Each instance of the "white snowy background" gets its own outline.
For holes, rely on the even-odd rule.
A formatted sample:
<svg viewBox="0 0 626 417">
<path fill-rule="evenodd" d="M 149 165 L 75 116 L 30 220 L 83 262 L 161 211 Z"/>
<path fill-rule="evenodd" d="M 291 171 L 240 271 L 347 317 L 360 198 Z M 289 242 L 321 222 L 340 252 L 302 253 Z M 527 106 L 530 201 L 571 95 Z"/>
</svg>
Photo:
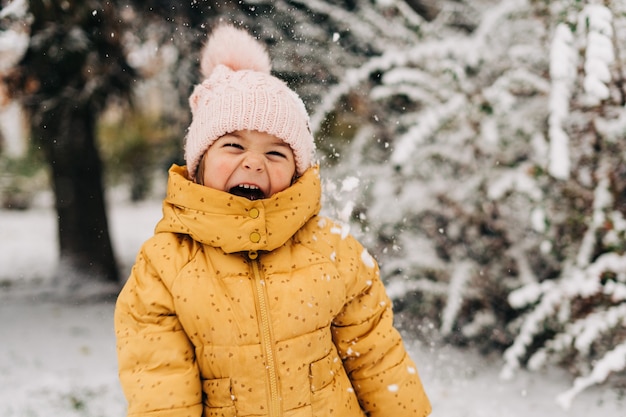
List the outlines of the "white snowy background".
<svg viewBox="0 0 626 417">
<path fill-rule="evenodd" d="M 300 29 L 306 39 L 332 38 L 329 53 L 321 57 L 315 49 L 300 48 L 302 62 L 324 60 L 337 82 L 318 96 L 304 90 L 312 102 L 312 128 L 319 134 L 327 117 L 340 109 L 338 123 L 354 129 L 350 144 L 332 143 L 341 164 L 324 167 L 335 181 L 326 182 L 329 209 L 383 257 L 383 273 L 389 278 L 388 291 L 399 297 L 417 291 L 444 304 L 437 328 L 400 327 L 434 405 L 433 416 L 591 416 L 624 417 L 626 406 L 624 388 L 612 383 L 611 373 L 626 369 L 626 346 L 622 331 L 626 322 L 626 258 L 619 249 L 626 236 L 626 224 L 620 203 L 626 121 L 623 80 L 626 1 L 443 1 L 438 18 L 427 23 L 400 1 L 380 0 L 349 13 L 328 1 L 306 0 L 308 8 L 335 21 L 337 32 L 320 31 L 286 2 L 276 1 L 276 10 L 302 22 Z M 111 301 L 97 301 L 100 288 L 70 299 L 59 298 L 53 278 L 57 257 L 55 214 L 49 193 L 37 194 L 28 211 L 0 211 L 0 416 L 124 416 L 125 402 L 117 381 Z M 114 190 L 109 193 L 110 227 L 119 263 L 126 274 L 142 241 L 149 237 L 161 211 L 158 198 L 137 204 Z M 459 335 L 476 340 L 499 321 L 498 310 L 465 310 L 477 294 L 490 302 L 497 296 L 524 313 L 504 330 L 514 335 L 503 357 L 495 352 L 485 356 L 441 342 L 441 336 Z M 163 45 L 162 27 L 147 25 L 148 39 L 129 35 L 129 61 L 140 70 L 162 60 L 162 71 L 137 89 L 158 85 L 165 103 L 178 55 L 175 44 Z M 27 48 L 28 36 L 19 29 L 3 31 L 0 40 L 1 72 Z M 11 103 L 0 112 L 3 136 L 21 136 L 18 108 Z M 474 231 L 477 218 L 506 238 L 491 245 Z M 280 49 L 290 45 L 275 44 L 278 72 L 299 61 Z M 27 0 L 14 0 L 0 11 L 0 18 L 23 14 Z M 602 298 L 585 317 L 574 316 L 574 303 Z M 585 224 L 583 236 L 559 234 L 572 218 Z M 10 158 L 24 153 L 24 142 L 9 141 L 1 148 Z M 545 322 L 555 323 L 554 337 L 538 347 L 532 343 L 542 336 Z M 538 262 L 553 267 L 558 276 L 535 276 Z M 365 59 L 347 52 L 363 47 L 377 52 Z M 554 247 L 561 247 L 562 264 L 557 268 L 551 255 Z M 395 21 L 380 18 L 388 7 L 394 10 Z M 569 370 L 553 364 L 570 355 Z M 381 248 L 379 237 L 393 238 L 389 248 Z M 376 85 L 367 84 L 375 73 L 381 78 Z M 615 273 L 615 279 L 603 280 L 606 271 Z M 498 221 L 488 221 L 496 206 Z M 612 345 L 601 344 L 613 332 Z M 593 152 L 596 139 L 604 152 Z M 364 118 L 349 120 L 353 111 Z M 444 225 L 433 228 L 433 217 Z"/>
</svg>

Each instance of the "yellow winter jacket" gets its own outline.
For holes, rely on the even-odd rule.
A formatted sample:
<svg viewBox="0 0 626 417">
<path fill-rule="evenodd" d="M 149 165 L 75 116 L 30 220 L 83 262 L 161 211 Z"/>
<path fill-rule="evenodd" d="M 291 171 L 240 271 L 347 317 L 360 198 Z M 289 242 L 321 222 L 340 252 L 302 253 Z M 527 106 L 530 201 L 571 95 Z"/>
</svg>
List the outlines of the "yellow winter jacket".
<svg viewBox="0 0 626 417">
<path fill-rule="evenodd" d="M 269 416 L 274 417 L 421 417 L 430 414 L 430 405 L 413 362 L 408 356 L 398 332 L 393 328 L 391 304 L 379 278 L 377 263 L 343 227 L 319 215 L 321 189 L 318 168 L 310 168 L 293 186 L 267 199 L 252 201 L 187 181 L 186 168 L 173 165 L 170 172 L 162 219 L 157 225 L 154 236 L 144 243 L 116 304 L 115 323 L 120 378 L 128 403 L 128 416 L 195 417 Z"/>
</svg>

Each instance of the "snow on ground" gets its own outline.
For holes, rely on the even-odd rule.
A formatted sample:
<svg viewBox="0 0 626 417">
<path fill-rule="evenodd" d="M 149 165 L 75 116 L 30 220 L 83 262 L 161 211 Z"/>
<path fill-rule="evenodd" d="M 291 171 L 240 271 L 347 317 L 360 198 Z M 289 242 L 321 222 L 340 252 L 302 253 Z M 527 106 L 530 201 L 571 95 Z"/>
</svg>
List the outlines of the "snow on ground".
<svg viewBox="0 0 626 417">
<path fill-rule="evenodd" d="M 0 210 L 0 417 L 119 417 L 125 414 L 125 402 L 117 377 L 114 334 L 112 321 L 113 305 L 112 301 L 70 302 L 55 301 L 40 290 L 49 284 L 50 271 L 54 268 L 57 253 L 55 213 L 44 204 L 23 212 Z M 405 341 L 418 366 L 424 384 L 434 406 L 433 417 L 579 417 L 586 416 L 621 417 L 625 416 L 626 400 L 616 389 L 605 386 L 592 388 L 577 396 L 569 412 L 559 408 L 555 401 L 556 396 L 569 388 L 573 381 L 564 371 L 557 369 L 534 373 L 522 372 L 512 381 L 503 381 L 497 378 L 503 361 L 497 356 L 484 357 L 472 351 L 439 344 L 425 345 L 406 334 Z M 151 202 L 134 205 L 116 202 L 110 213 L 110 228 L 119 261 L 124 271 L 128 271 L 142 242 L 149 237 L 160 214 L 160 202 Z"/>
</svg>

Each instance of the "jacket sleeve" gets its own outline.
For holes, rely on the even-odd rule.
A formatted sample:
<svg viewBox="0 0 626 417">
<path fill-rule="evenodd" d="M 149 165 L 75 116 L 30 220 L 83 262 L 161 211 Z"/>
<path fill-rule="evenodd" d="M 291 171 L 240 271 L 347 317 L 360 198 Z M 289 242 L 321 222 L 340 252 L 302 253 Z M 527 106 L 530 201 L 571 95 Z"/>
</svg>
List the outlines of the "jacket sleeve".
<svg viewBox="0 0 626 417">
<path fill-rule="evenodd" d="M 349 237 L 340 242 L 342 249 L 336 256 L 340 272 L 347 280 L 348 301 L 342 311 L 335 319 L 333 325 L 333 337 L 362 408 L 372 417 L 424 417 L 431 413 L 431 405 L 422 385 L 416 366 L 408 354 L 398 331 L 394 328 L 392 306 L 379 275 L 378 265 L 363 247 L 355 240 Z"/>
<path fill-rule="evenodd" d="M 193 346 L 186 335 L 175 313 L 174 302 L 168 288 L 161 277 L 164 271 L 157 272 L 152 263 L 145 244 L 138 256 L 129 278 L 117 300 L 114 316 L 120 381 L 128 402 L 128 416 L 191 417 L 199 417 L 202 413 L 202 395 L 201 384 Z M 153 242 L 150 246 L 157 246 Z"/>
</svg>

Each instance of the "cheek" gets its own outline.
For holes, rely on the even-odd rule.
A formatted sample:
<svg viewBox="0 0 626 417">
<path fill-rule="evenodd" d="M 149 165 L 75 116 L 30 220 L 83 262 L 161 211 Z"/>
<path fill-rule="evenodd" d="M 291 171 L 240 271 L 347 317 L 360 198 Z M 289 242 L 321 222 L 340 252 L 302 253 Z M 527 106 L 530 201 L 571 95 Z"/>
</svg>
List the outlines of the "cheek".
<svg viewBox="0 0 626 417">
<path fill-rule="evenodd" d="M 227 180 L 232 172 L 233 169 L 229 161 L 219 160 L 208 161 L 205 167 L 204 176 L 204 184 L 213 188 L 219 189 L 223 189 Z"/>
<path fill-rule="evenodd" d="M 274 172 L 273 179 L 273 183 L 277 190 L 277 191 L 281 191 L 289 187 L 292 183 L 293 178 L 295 175 L 295 168 L 291 169 L 285 168 L 286 169 L 281 169 Z"/>
</svg>

